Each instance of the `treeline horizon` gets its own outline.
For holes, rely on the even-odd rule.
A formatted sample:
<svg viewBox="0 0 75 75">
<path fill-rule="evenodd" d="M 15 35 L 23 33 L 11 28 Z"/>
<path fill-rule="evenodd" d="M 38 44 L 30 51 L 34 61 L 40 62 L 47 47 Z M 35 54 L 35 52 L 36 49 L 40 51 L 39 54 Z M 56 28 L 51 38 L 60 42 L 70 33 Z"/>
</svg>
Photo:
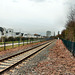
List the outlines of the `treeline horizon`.
<svg viewBox="0 0 75 75">
<path fill-rule="evenodd" d="M 62 32 L 61 35 L 58 35 L 60 38 L 74 42 L 75 42 L 75 8 L 72 8 L 71 6 L 70 10 L 71 10 L 69 15 L 68 16 L 68 20 L 65 26 L 65 28 Z"/>
</svg>

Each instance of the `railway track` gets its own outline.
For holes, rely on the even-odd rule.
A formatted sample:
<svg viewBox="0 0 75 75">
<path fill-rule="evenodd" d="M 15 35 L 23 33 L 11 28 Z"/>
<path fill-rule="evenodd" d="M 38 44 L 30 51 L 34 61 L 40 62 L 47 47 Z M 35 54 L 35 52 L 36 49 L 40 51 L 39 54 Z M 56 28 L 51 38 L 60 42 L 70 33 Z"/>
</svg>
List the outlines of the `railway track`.
<svg viewBox="0 0 75 75">
<path fill-rule="evenodd" d="M 54 41 L 49 42 L 51 41 L 44 43 L 36 46 L 23 52 L 16 54 L 12 56 L 8 57 L 5 58 L 0 60 L 0 74 L 1 74 L 5 71 L 14 66 L 18 64 L 24 60 L 28 58 L 38 52 L 46 47 L 52 43 Z"/>
</svg>

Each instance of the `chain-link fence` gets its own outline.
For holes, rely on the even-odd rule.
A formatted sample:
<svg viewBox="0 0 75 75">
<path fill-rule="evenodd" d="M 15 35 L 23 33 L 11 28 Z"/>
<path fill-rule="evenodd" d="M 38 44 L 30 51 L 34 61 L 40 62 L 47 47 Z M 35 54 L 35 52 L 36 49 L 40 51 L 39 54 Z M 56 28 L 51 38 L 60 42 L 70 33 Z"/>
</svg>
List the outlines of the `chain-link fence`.
<svg viewBox="0 0 75 75">
<path fill-rule="evenodd" d="M 75 42 L 70 41 L 62 39 L 63 42 L 70 52 L 72 52 L 72 53 L 75 57 Z"/>
</svg>

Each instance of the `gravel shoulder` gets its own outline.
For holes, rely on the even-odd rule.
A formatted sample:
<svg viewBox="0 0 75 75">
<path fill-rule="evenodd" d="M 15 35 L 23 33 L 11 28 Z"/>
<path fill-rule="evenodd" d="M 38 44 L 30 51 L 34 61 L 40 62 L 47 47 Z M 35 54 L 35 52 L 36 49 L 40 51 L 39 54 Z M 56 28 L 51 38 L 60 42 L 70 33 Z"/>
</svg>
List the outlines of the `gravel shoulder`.
<svg viewBox="0 0 75 75">
<path fill-rule="evenodd" d="M 57 40 L 55 47 L 53 49 L 49 49 L 50 52 L 48 56 L 48 59 L 45 60 L 40 62 L 36 68 L 35 67 L 36 71 L 37 72 L 39 73 L 37 74 L 44 75 L 75 75 L 75 59 L 72 54 L 73 53 L 69 52 L 70 51 L 66 48 L 61 40 Z"/>
</svg>

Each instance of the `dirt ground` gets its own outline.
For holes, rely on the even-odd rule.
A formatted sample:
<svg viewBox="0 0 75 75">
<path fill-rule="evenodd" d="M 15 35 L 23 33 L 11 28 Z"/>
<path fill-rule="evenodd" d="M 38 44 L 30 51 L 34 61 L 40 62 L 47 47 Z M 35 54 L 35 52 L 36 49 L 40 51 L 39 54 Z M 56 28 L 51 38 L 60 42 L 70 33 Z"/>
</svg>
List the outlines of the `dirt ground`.
<svg viewBox="0 0 75 75">
<path fill-rule="evenodd" d="M 37 72 L 41 75 L 75 75 L 75 60 L 74 56 L 70 53 L 64 45 L 62 41 L 61 40 L 57 40 L 56 44 L 53 49 L 49 49 L 50 51 L 48 56 L 46 60 L 42 61 L 39 63 L 38 63 L 37 67 L 35 67 L 36 72 Z"/>
</svg>

